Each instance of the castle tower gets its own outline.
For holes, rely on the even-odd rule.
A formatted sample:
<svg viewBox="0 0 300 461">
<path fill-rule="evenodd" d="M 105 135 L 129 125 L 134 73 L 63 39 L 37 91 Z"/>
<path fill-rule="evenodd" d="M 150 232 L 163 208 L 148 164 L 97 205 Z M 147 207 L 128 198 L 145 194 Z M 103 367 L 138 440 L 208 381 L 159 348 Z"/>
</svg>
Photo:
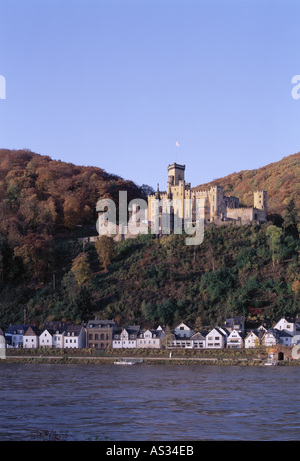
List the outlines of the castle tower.
<svg viewBox="0 0 300 461">
<path fill-rule="evenodd" d="M 254 193 L 254 208 L 267 212 L 267 192 L 263 190 L 259 190 L 255 192 Z"/>
<path fill-rule="evenodd" d="M 173 164 L 168 166 L 168 182 L 169 182 L 171 186 L 178 186 L 180 180 L 184 181 L 184 179 L 185 165 L 180 165 L 175 163 Z"/>
</svg>

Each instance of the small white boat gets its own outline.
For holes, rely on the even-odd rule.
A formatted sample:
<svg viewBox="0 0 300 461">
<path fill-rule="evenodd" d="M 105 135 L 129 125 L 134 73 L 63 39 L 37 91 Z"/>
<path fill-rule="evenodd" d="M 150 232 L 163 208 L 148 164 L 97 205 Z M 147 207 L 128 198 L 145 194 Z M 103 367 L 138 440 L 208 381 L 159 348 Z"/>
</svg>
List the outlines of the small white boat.
<svg viewBox="0 0 300 461">
<path fill-rule="evenodd" d="M 143 360 L 141 359 L 122 359 L 122 358 L 114 362 L 115 365 L 134 365 L 143 363 Z"/>
</svg>

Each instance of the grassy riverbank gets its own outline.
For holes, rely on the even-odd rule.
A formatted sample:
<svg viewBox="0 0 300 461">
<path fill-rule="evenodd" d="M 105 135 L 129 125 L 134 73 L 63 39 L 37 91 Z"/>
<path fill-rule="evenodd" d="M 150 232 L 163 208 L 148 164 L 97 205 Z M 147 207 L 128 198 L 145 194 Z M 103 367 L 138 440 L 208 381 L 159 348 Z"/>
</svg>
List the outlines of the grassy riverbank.
<svg viewBox="0 0 300 461">
<path fill-rule="evenodd" d="M 0 363 L 52 363 L 65 364 L 69 363 L 92 364 L 107 364 L 112 363 L 119 358 L 134 358 L 143 359 L 143 364 L 192 364 L 243 365 L 251 366 L 263 364 L 266 360 L 269 352 L 268 348 L 258 348 L 254 349 L 243 349 L 235 350 L 231 349 L 179 350 L 172 350 L 160 349 L 156 350 L 150 349 L 122 349 L 118 350 L 114 349 L 99 350 L 85 349 L 8 349 L 6 352 L 6 358 L 0 361 Z M 300 361 L 293 361 L 283 360 L 277 363 L 281 365 L 299 365 Z"/>
</svg>

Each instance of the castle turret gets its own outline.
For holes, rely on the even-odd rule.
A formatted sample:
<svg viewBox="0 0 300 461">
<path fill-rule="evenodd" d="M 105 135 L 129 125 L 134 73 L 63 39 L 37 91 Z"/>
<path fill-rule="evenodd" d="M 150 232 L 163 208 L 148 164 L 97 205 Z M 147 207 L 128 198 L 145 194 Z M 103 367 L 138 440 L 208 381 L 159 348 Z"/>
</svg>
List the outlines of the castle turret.
<svg viewBox="0 0 300 461">
<path fill-rule="evenodd" d="M 168 166 L 168 170 L 169 182 L 170 180 L 172 186 L 178 186 L 180 180 L 183 181 L 184 179 L 185 165 L 180 165 L 175 163 L 173 164 Z"/>
<path fill-rule="evenodd" d="M 255 192 L 254 193 L 254 208 L 258 209 L 259 210 L 265 210 L 263 211 L 267 212 L 267 192 L 263 190 L 259 190 Z"/>
<path fill-rule="evenodd" d="M 254 193 L 254 207 L 253 205 L 254 211 L 254 219 L 260 221 L 266 221 L 267 219 L 267 192 L 263 190 L 259 190 L 255 192 Z"/>
<path fill-rule="evenodd" d="M 160 199 L 159 182 L 157 185 L 157 190 L 155 194 L 155 198 L 158 199 Z"/>
</svg>

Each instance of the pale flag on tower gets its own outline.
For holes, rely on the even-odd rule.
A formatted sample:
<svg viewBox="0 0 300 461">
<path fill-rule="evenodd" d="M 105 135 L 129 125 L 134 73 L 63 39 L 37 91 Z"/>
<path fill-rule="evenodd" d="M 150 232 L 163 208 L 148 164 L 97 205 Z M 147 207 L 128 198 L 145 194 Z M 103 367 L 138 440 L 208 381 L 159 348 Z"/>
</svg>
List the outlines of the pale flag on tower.
<svg viewBox="0 0 300 461">
<path fill-rule="evenodd" d="M 178 141 L 176 141 L 176 147 L 179 147 L 180 145 Z"/>
</svg>

